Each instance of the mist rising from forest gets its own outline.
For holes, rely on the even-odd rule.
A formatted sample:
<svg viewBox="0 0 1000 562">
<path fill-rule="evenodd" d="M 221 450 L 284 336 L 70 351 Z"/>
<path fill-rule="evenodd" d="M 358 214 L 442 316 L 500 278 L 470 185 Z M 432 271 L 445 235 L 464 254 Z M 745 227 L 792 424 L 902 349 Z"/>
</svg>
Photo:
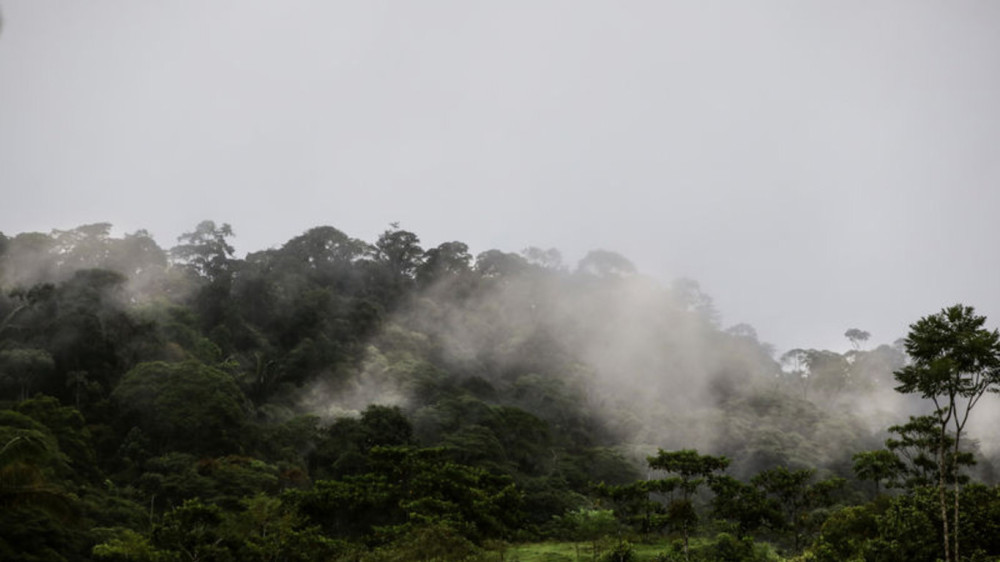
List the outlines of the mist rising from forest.
<svg viewBox="0 0 1000 562">
<path fill-rule="evenodd" d="M 429 380 L 448 376 L 463 387 L 480 389 L 482 396 L 517 396 L 520 388 L 552 388 L 551 396 L 563 397 L 580 410 L 601 420 L 603 442 L 638 460 L 657 449 L 696 448 L 706 452 L 735 455 L 747 468 L 782 462 L 807 466 L 838 464 L 859 442 L 876 449 L 886 439 L 885 428 L 928 410 L 925 401 L 895 392 L 892 372 L 906 360 L 899 346 L 860 341 L 845 355 L 820 349 L 778 354 L 747 325 L 721 327 L 712 300 L 694 281 L 682 279 L 667 285 L 639 273 L 628 259 L 611 251 L 595 250 L 574 266 L 563 264 L 558 251 L 532 248 L 519 253 L 484 251 L 474 259 L 465 251 L 461 266 L 433 276 L 420 277 L 365 341 L 363 359 L 359 363 L 330 365 L 296 392 L 298 408 L 327 420 L 356 414 L 370 404 L 400 405 L 419 423 Z M 3 287 L 27 287 L 39 283 L 63 283 L 81 269 L 108 268 L 126 276 L 121 302 L 134 307 L 166 298 L 181 302 L 196 292 L 197 280 L 143 230 L 113 239 L 109 224 L 101 223 L 67 231 L 21 234 L 5 241 L 4 265 L 0 278 Z M 995 456 L 1000 446 L 990 430 L 1000 419 L 995 397 L 988 396 L 969 424 L 985 455 Z M 294 300 L 300 282 L 288 278 L 272 290 Z M 242 267 L 270 263 L 274 249 L 248 255 Z M 517 405 L 540 415 L 549 405 L 528 395 Z M 777 456 L 756 458 L 766 449 Z M 247 275 L 234 268 L 236 281 Z M 358 249 L 367 244 L 350 239 Z"/>
<path fill-rule="evenodd" d="M 899 343 L 855 342 L 856 349 L 843 355 L 823 350 L 805 350 L 819 358 L 811 369 L 779 355 L 746 324 L 722 329 L 710 296 L 703 293 L 695 281 L 682 279 L 668 285 L 638 273 L 627 259 L 612 252 L 596 251 L 572 268 L 557 260 L 544 263 L 529 259 L 540 251 L 531 248 L 519 254 L 494 253 L 492 258 L 508 267 L 499 267 L 485 290 L 469 291 L 462 278 L 449 277 L 425 288 L 391 317 L 381 332 L 372 339 L 368 359 L 349 384 L 317 382 L 302 401 L 310 411 L 327 416 L 359 411 L 372 401 L 419 411 L 420 401 L 410 372 L 392 373 L 387 354 L 405 362 L 427 355 L 437 358 L 437 366 L 459 378 L 498 388 L 516 386 L 521 377 L 542 376 L 576 399 L 583 409 L 599 416 L 618 450 L 639 461 L 657 449 L 693 448 L 719 454 L 734 454 L 734 444 L 750 449 L 775 446 L 784 457 L 767 460 L 742 459 L 749 466 L 779 462 L 819 466 L 845 462 L 845 454 L 859 441 L 874 449 L 881 446 L 889 426 L 906 422 L 908 416 L 929 413 L 925 401 L 896 392 L 892 372 L 906 361 Z M 777 396 L 799 402 L 798 409 L 783 411 L 753 404 Z M 834 358 L 847 373 L 844 380 L 832 381 L 819 360 Z M 986 424 L 976 423 L 971 437 L 990 436 Z M 984 454 L 995 455 L 995 441 L 981 441 Z"/>
</svg>

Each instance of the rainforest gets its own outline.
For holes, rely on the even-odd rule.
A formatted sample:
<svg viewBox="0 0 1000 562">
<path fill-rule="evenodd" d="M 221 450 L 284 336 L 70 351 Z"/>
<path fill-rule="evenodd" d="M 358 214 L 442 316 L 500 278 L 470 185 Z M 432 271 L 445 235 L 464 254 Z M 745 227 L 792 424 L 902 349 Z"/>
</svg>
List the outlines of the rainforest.
<svg viewBox="0 0 1000 562">
<path fill-rule="evenodd" d="M 0 560 L 53 561 L 685 560 L 996 560 L 1000 555 L 1000 491 L 995 470 L 998 450 L 984 417 L 994 410 L 1000 367 L 998 336 L 970 306 L 943 302 L 940 310 L 914 311 L 910 332 L 894 342 L 873 343 L 864 328 L 844 326 L 846 351 L 801 348 L 778 354 L 748 325 L 722 326 L 711 298 L 691 279 L 664 283 L 644 275 L 622 254 L 599 249 L 568 265 L 557 249 L 489 250 L 474 254 L 459 240 L 424 249 L 418 235 L 392 223 L 375 241 L 358 240 L 331 226 L 314 227 L 276 247 L 235 256 L 231 226 L 205 220 L 164 249 L 144 230 L 118 235 L 104 222 L 66 230 L 0 235 Z"/>
</svg>

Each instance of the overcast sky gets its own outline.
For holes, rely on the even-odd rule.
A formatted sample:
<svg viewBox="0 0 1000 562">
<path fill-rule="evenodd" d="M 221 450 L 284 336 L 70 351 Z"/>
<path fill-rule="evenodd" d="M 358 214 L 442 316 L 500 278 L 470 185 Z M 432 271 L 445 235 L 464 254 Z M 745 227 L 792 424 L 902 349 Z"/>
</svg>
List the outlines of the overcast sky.
<svg viewBox="0 0 1000 562">
<path fill-rule="evenodd" d="M 165 248 L 204 218 L 232 224 L 240 254 L 281 244 L 312 226 L 331 225 L 369 242 L 392 221 L 420 235 L 426 248 L 448 240 L 466 241 L 474 252 L 556 246 L 572 262 L 596 247 L 620 252 L 657 279 L 695 278 L 715 300 L 726 324 L 747 322 L 776 347 L 846 347 L 843 331 L 854 326 L 872 332 L 872 344 L 903 337 L 910 322 L 958 301 L 1000 320 L 1000 2 L 846 1 L 613 2 L 557 1 L 179 1 L 173 2 L 0 0 L 4 20 L 0 40 L 0 228 L 6 235 L 110 221 L 120 233 L 146 227 Z"/>
</svg>

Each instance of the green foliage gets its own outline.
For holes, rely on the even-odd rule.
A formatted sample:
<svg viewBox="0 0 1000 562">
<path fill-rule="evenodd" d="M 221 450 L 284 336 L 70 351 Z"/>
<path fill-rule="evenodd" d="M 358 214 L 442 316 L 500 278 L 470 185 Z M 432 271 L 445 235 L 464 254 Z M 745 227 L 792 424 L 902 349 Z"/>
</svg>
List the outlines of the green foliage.
<svg viewBox="0 0 1000 562">
<path fill-rule="evenodd" d="M 82 415 L 76 408 L 61 405 L 59 401 L 53 397 L 39 395 L 31 399 L 17 403 L 16 410 L 43 424 L 56 440 L 60 451 L 64 453 L 70 469 L 74 472 L 74 476 L 95 479 L 100 475 L 96 467 L 96 454 L 93 447 L 91 434 Z"/>
<path fill-rule="evenodd" d="M 865 506 L 852 506 L 839 509 L 831 514 L 824 523 L 816 540 L 811 549 L 816 560 L 822 562 L 837 562 L 855 559 L 859 555 L 870 549 L 866 544 L 878 536 L 878 520 L 876 514 L 869 508 Z"/>
<path fill-rule="evenodd" d="M 589 554 L 610 559 L 645 559 L 768 560 L 767 539 L 783 549 L 817 534 L 807 555 L 823 559 L 919 560 L 933 557 L 943 521 L 927 483 L 965 483 L 974 447 L 961 448 L 962 430 L 941 431 L 940 420 L 916 418 L 890 430 L 889 450 L 857 453 L 856 474 L 880 487 L 903 483 L 899 491 L 862 506 L 831 507 L 839 482 L 786 466 L 849 474 L 851 452 L 877 447 L 869 427 L 836 401 L 877 401 L 893 368 L 919 393 L 924 378 L 958 377 L 944 392 L 963 397 L 992 374 L 989 361 L 962 362 L 991 343 L 963 309 L 916 330 L 910 367 L 898 347 L 862 348 L 868 333 L 848 329 L 853 351 L 792 350 L 784 372 L 750 325 L 721 330 L 710 298 L 691 281 L 664 288 L 637 274 L 629 260 L 613 252 L 591 251 L 570 274 L 556 250 L 484 251 L 473 261 L 467 244 L 453 240 L 424 252 L 417 235 L 392 224 L 371 246 L 327 225 L 309 230 L 281 246 L 236 258 L 229 225 L 203 221 L 167 254 L 144 230 L 114 238 L 107 223 L 0 240 L 0 560 L 494 560 L 493 544 L 555 536 L 590 542 Z M 969 557 L 996 556 L 997 490 L 970 484 L 960 495 L 959 533 Z M 726 457 L 701 456 L 692 448 L 647 457 L 652 479 L 643 479 L 641 456 L 658 445 L 710 445 Z M 534 548 L 530 559 L 576 559 L 580 542 Z M 705 409 L 690 407 L 688 384 L 704 390 Z M 387 388 L 400 408 L 373 404 Z M 347 410 L 361 415 L 329 419 L 329 413 Z M 920 358 L 934 344 L 948 349 Z M 625 542 L 640 535 L 660 543 Z"/>
<path fill-rule="evenodd" d="M 428 561 L 458 561 L 469 560 L 481 550 L 466 537 L 464 533 L 445 522 L 430 522 L 410 525 L 402 529 L 391 543 L 375 550 L 372 554 L 372 560 L 391 562 Z"/>
<path fill-rule="evenodd" d="M 959 468 L 976 464 L 974 456 L 967 452 L 961 450 L 956 454 L 954 450 L 955 438 L 947 432 L 942 435 L 939 421 L 933 416 L 911 416 L 906 424 L 890 426 L 887 431 L 899 437 L 890 437 L 886 442 L 886 447 L 895 454 L 902 464 L 901 476 L 902 480 L 901 485 L 908 489 L 925 486 L 937 486 L 941 479 L 941 467 L 939 461 L 943 455 L 945 461 L 943 480 L 947 483 L 965 483 L 969 477 L 960 473 Z"/>
<path fill-rule="evenodd" d="M 578 508 L 555 518 L 555 526 L 564 537 L 580 541 L 592 541 L 613 533 L 619 527 L 612 510 L 606 510 Z"/>
<path fill-rule="evenodd" d="M 132 561 L 137 562 L 165 562 L 175 559 L 169 553 L 155 548 L 150 542 L 149 538 L 129 528 L 96 529 L 99 534 L 106 536 L 104 541 L 94 546 L 92 552 L 96 558 L 116 562 Z"/>
<path fill-rule="evenodd" d="M 822 517 L 818 520 L 809 516 L 812 511 L 832 504 L 834 493 L 845 485 L 844 479 L 833 477 L 814 482 L 815 470 L 811 469 L 790 470 L 786 467 L 778 467 L 760 473 L 751 479 L 751 483 L 761 489 L 782 513 L 782 526 L 790 530 L 792 534 L 794 549 L 798 552 L 803 537 L 815 530 L 822 521 Z"/>
<path fill-rule="evenodd" d="M 926 317 L 913 324 L 904 345 L 913 362 L 895 373 L 900 384 L 897 389 L 904 393 L 918 393 L 924 398 L 933 400 L 942 397 L 953 400 L 959 397 L 970 398 L 980 394 L 992 385 L 996 384 L 999 374 L 994 372 L 1000 365 L 1000 333 L 984 329 L 985 317 L 976 315 L 972 307 L 956 305 Z M 958 405 L 946 402 L 937 406 L 953 410 Z"/>
<path fill-rule="evenodd" d="M 61 478 L 68 474 L 65 455 L 60 451 L 57 439 L 47 427 L 23 414 L 8 410 L 0 410 L 0 558 L 15 560 L 65 560 L 65 555 L 79 549 L 86 539 L 75 526 L 80 508 L 79 499 L 63 485 Z"/>
<path fill-rule="evenodd" d="M 392 528 L 413 524 L 445 524 L 459 531 L 470 540 L 478 541 L 490 537 L 502 537 L 515 527 L 520 517 L 521 494 L 509 478 L 492 474 L 482 469 L 450 462 L 442 449 L 419 449 L 404 447 L 376 447 L 369 452 L 368 472 L 332 481 L 318 481 L 311 490 L 290 490 L 287 497 L 309 518 L 334 535 L 358 538 L 372 535 L 378 528 L 393 535 Z"/>
<path fill-rule="evenodd" d="M 665 451 L 660 449 L 656 456 L 648 457 L 647 461 L 651 469 L 663 471 L 680 475 L 676 480 L 667 479 L 671 489 L 677 488 L 682 492 L 680 497 L 671 499 L 667 506 L 666 521 L 673 527 L 682 531 L 684 539 L 684 552 L 687 557 L 689 550 L 689 534 L 698 522 L 698 516 L 692 498 L 706 478 L 712 474 L 726 469 L 730 462 L 728 458 L 697 454 L 696 450 Z"/>
<path fill-rule="evenodd" d="M 783 528 L 784 520 L 779 505 L 774 499 L 769 497 L 766 491 L 758 486 L 746 483 L 726 475 L 711 475 L 708 480 L 709 486 L 714 494 L 712 501 L 712 513 L 717 517 L 734 523 L 741 536 L 746 536 L 762 527 L 773 529 Z"/>
<path fill-rule="evenodd" d="M 234 559 L 222 543 L 225 538 L 221 526 L 224 515 L 221 509 L 217 506 L 205 504 L 200 500 L 192 499 L 166 513 L 161 523 L 153 529 L 152 544 L 159 549 L 176 552 L 191 560 L 208 559 L 222 562 Z"/>
<path fill-rule="evenodd" d="M 632 545 L 627 541 L 619 541 L 600 557 L 601 562 L 633 562 L 636 558 L 636 554 Z"/>
<path fill-rule="evenodd" d="M 39 349 L 7 349 L 0 351 L 0 373 L 3 383 L 17 389 L 19 399 L 23 400 L 27 398 L 31 390 L 39 385 L 55 369 L 55 362 L 47 351 Z"/>
<path fill-rule="evenodd" d="M 316 526 L 306 526 L 305 519 L 290 505 L 277 498 L 258 493 L 241 501 L 242 511 L 229 516 L 223 529 L 232 550 L 236 552 L 238 560 L 263 562 L 281 560 L 292 562 L 307 562 L 324 556 L 330 556 L 342 549 L 342 545 L 322 535 Z"/>
<path fill-rule="evenodd" d="M 182 243 L 169 250 L 171 257 L 178 262 L 185 264 L 198 274 L 210 279 L 218 279 L 229 271 L 234 248 L 226 240 L 234 235 L 230 224 L 217 225 L 211 220 L 199 222 L 194 231 L 182 234 L 177 240 Z"/>
<path fill-rule="evenodd" d="M 962 433 L 972 410 L 984 393 L 1000 391 L 1000 332 L 983 329 L 986 317 L 976 315 L 972 306 L 954 305 L 936 314 L 925 317 L 913 324 L 904 344 L 912 362 L 894 373 L 899 385 L 896 390 L 903 393 L 915 393 L 935 404 L 934 419 L 938 429 L 937 456 L 938 486 L 945 560 L 960 560 L 959 536 L 960 500 L 960 449 Z M 950 527 L 946 499 L 946 477 L 949 473 L 954 475 L 952 489 L 954 505 Z M 946 454 L 949 428 L 954 438 L 951 454 Z"/>
<path fill-rule="evenodd" d="M 875 495 L 879 494 L 881 482 L 886 482 L 889 487 L 895 485 L 905 466 L 892 451 L 884 449 L 879 450 L 859 452 L 853 456 L 853 470 L 858 480 L 869 480 L 873 482 Z"/>
<path fill-rule="evenodd" d="M 660 449 L 657 455 L 647 459 L 650 468 L 678 474 L 683 480 L 686 488 L 700 484 L 700 480 L 711 473 L 723 470 L 728 466 L 730 461 L 724 457 L 715 457 L 707 455 L 700 455 L 694 450 L 666 451 Z"/>
<path fill-rule="evenodd" d="M 72 498 L 62 487 L 55 483 L 58 477 L 67 475 L 66 457 L 59 448 L 58 441 L 49 429 L 31 418 L 9 410 L 1 410 L 0 415 L 0 505 L 8 509 L 15 509 L 23 506 L 32 507 L 55 516 L 66 516 L 72 512 Z"/>
<path fill-rule="evenodd" d="M 238 450 L 241 437 L 247 422 L 246 399 L 229 374 L 194 361 L 173 364 L 164 362 L 142 363 L 127 373 L 111 396 L 128 417 L 152 439 L 154 449 L 189 451 L 199 453 L 225 453 Z"/>
<path fill-rule="evenodd" d="M 708 548 L 702 549 L 698 556 L 702 559 L 723 562 L 762 562 L 769 559 L 765 551 L 759 548 L 751 537 L 747 536 L 739 538 L 727 533 L 719 533 L 712 544 Z"/>
</svg>

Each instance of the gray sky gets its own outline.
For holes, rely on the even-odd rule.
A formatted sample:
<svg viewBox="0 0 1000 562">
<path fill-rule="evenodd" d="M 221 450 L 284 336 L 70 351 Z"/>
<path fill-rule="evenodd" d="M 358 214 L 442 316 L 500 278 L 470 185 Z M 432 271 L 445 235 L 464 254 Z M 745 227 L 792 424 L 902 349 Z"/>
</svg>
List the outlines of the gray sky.
<svg viewBox="0 0 1000 562">
<path fill-rule="evenodd" d="M 793 347 L 847 347 L 842 334 L 850 326 L 870 330 L 876 343 L 904 336 L 909 322 L 959 301 L 1000 322 L 1000 1 L 681 2 L 475 1 L 432 2 L 182 1 L 175 2 L 2 0 L 4 23 L 0 38 L 0 231 L 10 234 L 108 221 L 121 232 L 147 228 L 165 248 L 204 218 L 233 224 L 240 253 L 279 245 L 310 227 L 327 224 L 370 241 L 393 220 L 421 236 L 426 247 L 457 238 L 476 251 L 556 246 L 572 262 L 594 247 L 619 251 L 656 279 L 692 277 L 714 298 L 726 324 L 748 322 L 781 350 Z"/>
</svg>

